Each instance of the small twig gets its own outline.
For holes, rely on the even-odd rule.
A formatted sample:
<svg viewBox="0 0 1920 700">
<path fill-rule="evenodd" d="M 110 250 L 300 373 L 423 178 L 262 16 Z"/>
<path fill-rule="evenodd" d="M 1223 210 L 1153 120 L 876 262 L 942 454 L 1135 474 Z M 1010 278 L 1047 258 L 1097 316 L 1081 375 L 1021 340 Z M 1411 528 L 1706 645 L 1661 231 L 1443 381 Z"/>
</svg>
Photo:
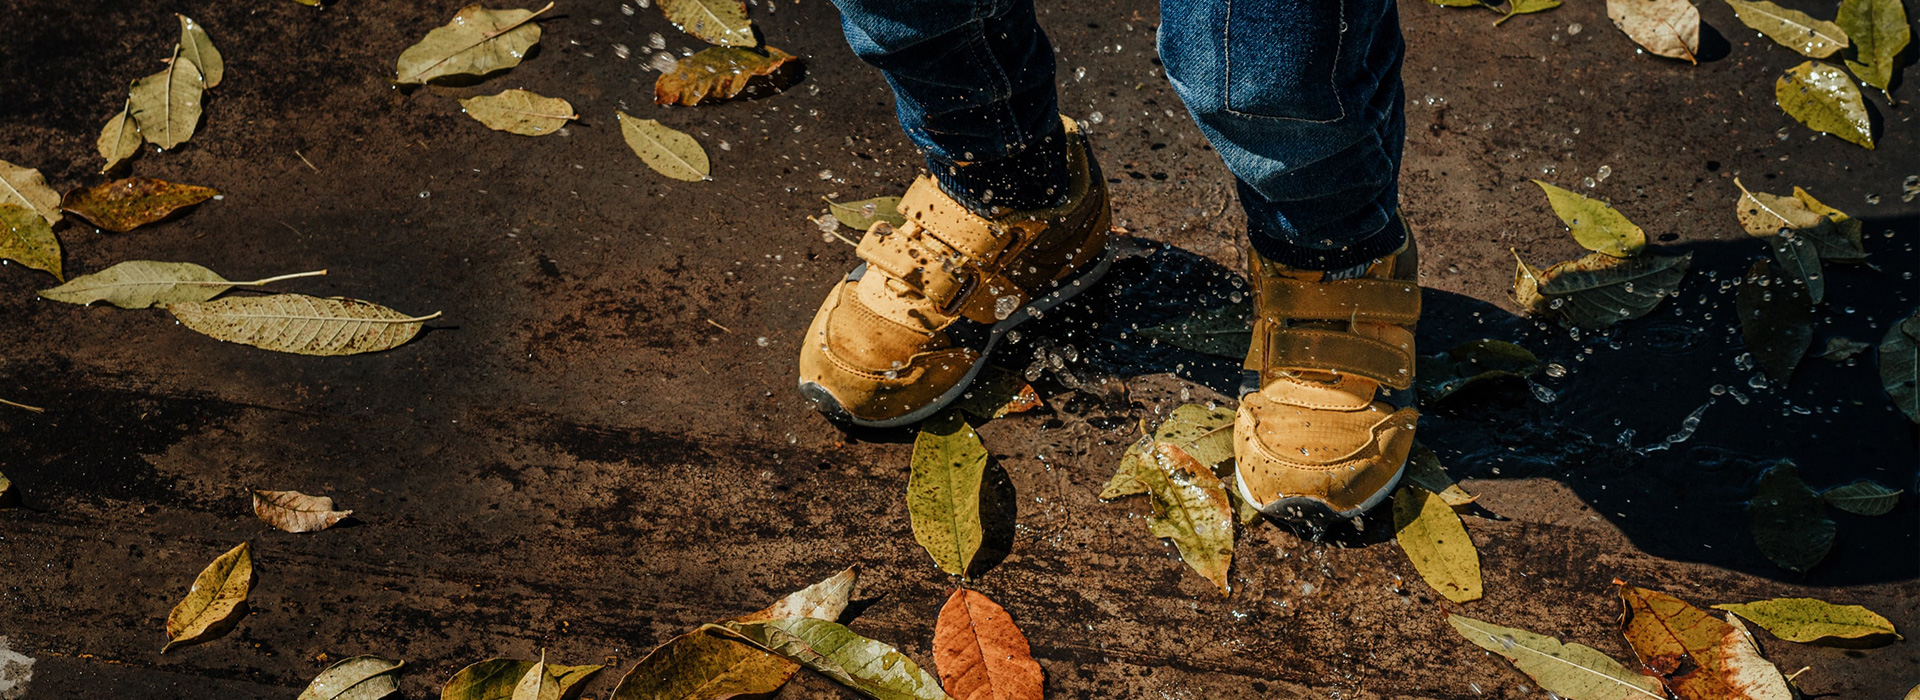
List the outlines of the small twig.
<svg viewBox="0 0 1920 700">
<path fill-rule="evenodd" d="M 1807 666 L 1785 677 L 1789 682 L 1793 681 L 1800 675 L 1811 669 L 1811 666 Z"/>
<path fill-rule="evenodd" d="M 285 222 L 281 221 L 280 224 L 298 235 L 304 236 L 304 233 L 289 224 Z"/>
<path fill-rule="evenodd" d="M 21 409 L 36 413 L 44 413 L 46 409 L 15 402 L 4 399 L 0 399 L 0 404 L 11 406 Z"/>
<path fill-rule="evenodd" d="M 297 149 L 294 152 L 296 156 L 312 170 L 317 173 L 319 172 L 318 168 Z"/>
<path fill-rule="evenodd" d="M 734 332 L 729 328 L 711 319 L 706 319 L 707 323 L 728 333 Z"/>
</svg>

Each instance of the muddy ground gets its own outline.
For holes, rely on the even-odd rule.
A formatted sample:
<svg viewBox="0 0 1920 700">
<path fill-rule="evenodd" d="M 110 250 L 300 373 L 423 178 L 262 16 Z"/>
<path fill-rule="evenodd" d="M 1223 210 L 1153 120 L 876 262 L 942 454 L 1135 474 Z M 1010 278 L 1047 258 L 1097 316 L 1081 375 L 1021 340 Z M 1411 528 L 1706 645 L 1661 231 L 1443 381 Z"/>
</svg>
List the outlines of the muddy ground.
<svg viewBox="0 0 1920 700">
<path fill-rule="evenodd" d="M 48 408 L 43 415 L 0 409 L 0 464 L 27 506 L 0 512 L 0 637 L 34 663 L 26 698 L 289 698 L 330 660 L 367 652 L 405 660 L 404 697 L 427 698 L 460 666 L 494 655 L 610 665 L 584 694 L 604 699 L 621 673 L 655 644 L 702 622 L 741 613 L 849 564 L 862 565 L 864 609 L 850 624 L 927 662 L 934 613 L 953 585 L 913 543 L 903 500 L 910 432 L 842 433 L 808 410 L 793 392 L 795 346 L 821 295 L 856 259 L 807 220 L 827 197 L 897 194 L 917 169 L 883 83 L 842 45 L 831 5 L 818 0 L 752 6 L 768 42 L 807 59 L 803 82 L 775 97 L 694 108 L 653 107 L 642 48 L 656 31 L 675 49 L 692 46 L 650 8 L 624 15 L 617 0 L 561 3 L 534 58 L 475 87 L 390 88 L 393 58 L 462 3 L 76 3 L 0 2 L 0 158 L 39 168 L 60 189 L 100 182 L 92 141 L 134 80 L 169 54 L 178 10 L 205 24 L 229 61 L 199 134 L 178 152 L 141 155 L 132 173 L 210 185 L 226 194 L 177 220 L 122 235 L 70 223 L 59 229 L 74 274 L 129 259 L 194 260 L 238 279 L 324 268 L 331 274 L 283 289 L 370 299 L 410 313 L 445 312 L 416 342 L 380 355 L 310 359 L 219 343 L 176 326 L 163 312 L 74 307 L 35 298 L 52 278 L 11 264 L 0 269 L 0 397 Z M 1487 386 L 1430 409 L 1421 435 L 1483 500 L 1468 524 L 1484 556 L 1487 598 L 1455 607 L 1421 583 L 1382 523 L 1317 544 L 1269 524 L 1245 533 L 1225 599 L 1144 531 L 1145 502 L 1095 499 L 1139 419 L 1230 389 L 1233 362 L 1146 344 L 1123 331 L 1233 298 L 1242 261 L 1228 175 L 1185 116 L 1154 61 L 1152 2 L 1041 2 L 1060 56 L 1063 109 L 1089 120 L 1116 199 L 1116 221 L 1144 242 L 1106 284 L 1007 351 L 1006 364 L 1023 368 L 1038 345 L 1074 345 L 1080 360 L 1038 382 L 1054 409 L 981 428 L 1016 521 L 1004 559 L 974 582 L 1025 626 L 1055 698 L 1540 698 L 1524 677 L 1455 636 L 1443 621 L 1450 610 L 1590 644 L 1623 659 L 1612 579 L 1660 588 L 1700 604 L 1802 594 L 1874 607 L 1911 634 L 1920 620 L 1920 512 L 1912 498 L 1879 519 L 1840 514 L 1834 554 L 1805 576 L 1773 567 L 1750 542 L 1743 505 L 1760 468 L 1788 457 L 1817 488 L 1865 478 L 1914 489 L 1917 433 L 1879 391 L 1870 355 L 1842 364 L 1809 358 L 1789 387 L 1751 388 L 1727 284 L 1765 251 L 1733 219 L 1734 181 L 1782 194 L 1796 184 L 1864 220 L 1875 269 L 1832 269 L 1817 343 L 1836 335 L 1871 341 L 1916 306 L 1920 202 L 1901 202 L 1901 179 L 1920 172 L 1915 105 L 1872 98 L 1880 144 L 1873 152 L 1807 131 L 1773 106 L 1774 77 L 1803 59 L 1741 28 L 1723 3 L 1701 2 L 1710 29 L 1699 67 L 1638 53 L 1593 0 L 1490 27 L 1494 14 L 1405 2 L 1409 115 L 1404 205 L 1423 243 L 1424 351 L 1483 336 L 1521 342 L 1570 372 L 1538 380 L 1550 403 L 1524 385 Z M 1578 253 L 1528 179 L 1537 176 L 1609 199 L 1668 246 L 1696 254 L 1679 299 L 1613 333 L 1576 336 L 1513 315 L 1510 248 L 1540 264 Z M 1767 654 L 1816 697 L 1892 699 L 1920 680 L 1920 644 L 1853 651 L 1763 638 Z M 160 655 L 163 619 L 207 560 L 242 541 L 253 542 L 258 576 L 249 615 L 226 638 Z M 512 87 L 568 98 L 585 116 L 563 134 L 535 139 L 490 132 L 461 114 L 455 98 Z M 690 130 L 709 147 L 714 181 L 680 184 L 651 173 L 620 142 L 615 109 Z M 249 514 L 249 487 L 331 494 L 357 514 L 352 524 L 312 536 L 274 532 Z M 821 676 L 801 674 L 781 698 L 852 697 Z M 1712 401 L 1691 440 L 1649 452 L 1701 405 Z M 1826 17 L 1833 3 L 1789 3 Z"/>
</svg>

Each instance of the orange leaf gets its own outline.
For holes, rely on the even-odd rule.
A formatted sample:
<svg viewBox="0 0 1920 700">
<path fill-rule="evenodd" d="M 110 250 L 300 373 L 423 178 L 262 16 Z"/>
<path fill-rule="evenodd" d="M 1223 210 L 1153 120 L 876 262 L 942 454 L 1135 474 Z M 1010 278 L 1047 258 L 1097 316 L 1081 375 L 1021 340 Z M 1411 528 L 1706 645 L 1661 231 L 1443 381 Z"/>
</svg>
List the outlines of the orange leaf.
<svg viewBox="0 0 1920 700">
<path fill-rule="evenodd" d="M 125 233 L 136 227 L 164 219 L 178 209 L 200 203 L 221 193 L 210 188 L 174 183 L 152 178 L 130 177 L 67 192 L 60 207 L 83 217 L 102 229 Z"/>
<path fill-rule="evenodd" d="M 1626 608 L 1621 631 L 1643 665 L 1661 679 L 1670 690 L 1685 700 L 1790 700 L 1792 692 L 1777 668 L 1760 657 L 1750 637 L 1743 631 L 1673 596 L 1623 584 L 1619 591 Z"/>
<path fill-rule="evenodd" d="M 934 659 L 945 691 L 956 700 L 1040 700 L 1043 695 L 1044 673 L 1032 656 L 1028 642 L 1005 610 L 982 594 L 968 589 L 958 589 L 941 609 L 934 635 Z"/>
<path fill-rule="evenodd" d="M 765 54 L 749 49 L 726 46 L 709 47 L 678 61 L 674 69 L 659 76 L 655 85 L 655 102 L 660 105 L 681 104 L 692 106 L 705 99 L 727 99 L 738 95 L 753 77 L 769 75 L 796 58 L 774 47 L 765 47 Z"/>
</svg>

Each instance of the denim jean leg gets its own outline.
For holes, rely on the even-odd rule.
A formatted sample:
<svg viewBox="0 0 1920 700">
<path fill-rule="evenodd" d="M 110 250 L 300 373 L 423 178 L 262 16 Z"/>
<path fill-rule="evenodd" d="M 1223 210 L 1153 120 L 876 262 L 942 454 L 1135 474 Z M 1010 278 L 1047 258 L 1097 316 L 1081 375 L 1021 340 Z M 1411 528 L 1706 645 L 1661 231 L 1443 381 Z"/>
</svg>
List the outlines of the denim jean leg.
<svg viewBox="0 0 1920 700">
<path fill-rule="evenodd" d="M 930 169 L 946 191 L 975 209 L 986 211 L 998 206 L 1020 209 L 1036 208 L 1057 202 L 1066 191 L 1065 145 L 1057 109 L 1054 53 L 1034 14 L 1032 0 L 834 0 L 842 13 L 843 30 L 856 55 L 882 72 L 895 94 L 898 118 L 910 139 L 925 152 Z"/>
<path fill-rule="evenodd" d="M 1162 0 L 1159 49 L 1170 80 L 1205 135 L 1235 176 L 1252 246 L 1265 258 L 1290 266 L 1324 270 L 1348 269 L 1401 248 L 1405 233 L 1398 220 L 1398 171 L 1404 137 L 1404 94 L 1399 76 L 1403 47 L 1394 0 Z"/>
</svg>

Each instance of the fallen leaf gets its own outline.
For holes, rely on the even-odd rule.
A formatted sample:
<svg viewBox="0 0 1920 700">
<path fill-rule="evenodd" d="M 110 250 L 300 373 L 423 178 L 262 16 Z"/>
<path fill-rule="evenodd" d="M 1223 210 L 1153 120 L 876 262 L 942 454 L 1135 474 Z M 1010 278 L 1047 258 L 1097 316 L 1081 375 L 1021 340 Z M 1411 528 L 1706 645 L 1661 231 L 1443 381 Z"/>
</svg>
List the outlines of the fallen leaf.
<svg viewBox="0 0 1920 700">
<path fill-rule="evenodd" d="M 634 118 L 623 112 L 617 112 L 626 144 L 652 169 L 670 178 L 691 182 L 697 182 L 709 179 L 710 165 L 706 152 L 692 136 L 665 126 L 655 120 Z"/>
<path fill-rule="evenodd" d="M 1151 496 L 1152 512 L 1148 519 L 1148 529 L 1154 537 L 1171 540 L 1188 566 L 1211 582 L 1225 594 L 1230 594 L 1227 578 L 1233 556 L 1235 515 L 1224 483 L 1214 472 L 1172 442 L 1158 442 L 1149 456 L 1148 468 L 1140 470 L 1139 477 Z"/>
<path fill-rule="evenodd" d="M 1542 272 L 1520 260 L 1515 280 L 1515 296 L 1519 304 L 1531 314 L 1560 317 L 1575 325 L 1591 329 L 1606 328 L 1619 322 L 1644 316 L 1677 289 L 1690 263 L 1691 253 L 1675 256 L 1645 254 L 1623 259 L 1594 252 L 1579 259 L 1559 263 Z"/>
<path fill-rule="evenodd" d="M 1175 408 L 1156 430 L 1131 446 L 1124 452 L 1117 470 L 1099 497 L 1106 500 L 1147 492 L 1146 486 L 1139 475 L 1140 470 L 1152 468 L 1150 455 L 1156 442 L 1172 443 L 1203 466 L 1212 467 L 1234 458 L 1233 431 L 1235 412 L 1231 409 L 1193 404 L 1186 404 Z"/>
<path fill-rule="evenodd" d="M 1439 355 L 1418 357 L 1416 365 L 1416 390 L 1424 402 L 1434 403 L 1475 382 L 1499 378 L 1525 378 L 1539 371 L 1544 366 L 1533 353 L 1516 344 L 1490 339 L 1481 339 L 1460 344 Z"/>
<path fill-rule="evenodd" d="M 224 61 L 219 51 L 215 48 L 203 27 L 190 18 L 176 13 L 181 29 L 181 37 L 178 43 L 178 55 L 191 61 L 202 72 L 204 88 L 212 88 L 220 83 L 224 74 Z"/>
<path fill-rule="evenodd" d="M 1792 700 L 1792 691 L 1776 667 L 1759 656 L 1750 639 L 1741 630 L 1668 594 L 1621 584 L 1619 592 L 1626 609 L 1621 625 L 1623 634 L 1643 666 L 1660 677 L 1669 689 L 1684 700 Z"/>
<path fill-rule="evenodd" d="M 68 192 L 61 202 L 62 209 L 79 215 L 100 228 L 117 232 L 126 232 L 140 226 L 162 220 L 179 209 L 195 205 L 220 194 L 216 189 L 176 183 L 145 177 L 130 177 Z"/>
<path fill-rule="evenodd" d="M 546 97 L 525 90 L 509 89 L 492 96 L 477 96 L 460 100 L 465 112 L 490 129 L 528 136 L 539 136 L 554 133 L 569 121 L 579 118 L 572 105 L 563 99 Z"/>
<path fill-rule="evenodd" d="M 1832 337 L 1828 342 L 1823 352 L 1815 357 L 1836 362 L 1844 362 L 1873 347 L 1871 344 L 1842 337 Z"/>
<path fill-rule="evenodd" d="M 331 527 L 352 514 L 351 510 L 335 511 L 333 501 L 330 497 L 306 495 L 296 491 L 273 491 L 253 490 L 253 506 L 255 514 L 263 521 L 281 530 L 292 533 L 317 532 Z"/>
<path fill-rule="evenodd" d="M 1232 506 L 1236 522 L 1245 527 L 1251 527 L 1264 521 L 1264 513 L 1257 507 L 1240 496 L 1236 488 L 1225 489 Z M 1223 484 L 1226 477 L 1222 477 Z"/>
<path fill-rule="evenodd" d="M 1646 236 L 1644 231 L 1607 203 L 1575 193 L 1536 179 L 1532 181 L 1544 191 L 1555 213 L 1569 228 L 1571 234 L 1583 248 L 1618 258 L 1632 257 L 1646 247 Z"/>
<path fill-rule="evenodd" d="M 396 672 L 404 663 L 367 655 L 344 659 L 330 666 L 317 675 L 296 700 L 379 700 L 398 692 Z"/>
<path fill-rule="evenodd" d="M 1856 48 L 1856 57 L 1846 61 L 1847 68 L 1864 82 L 1885 91 L 1889 89 L 1899 56 L 1911 39 L 1911 25 L 1907 18 L 1901 0 L 1841 0 L 1835 23 L 1847 32 Z"/>
<path fill-rule="evenodd" d="M 1755 237 L 1767 238 L 1791 231 L 1809 231 L 1832 224 L 1820 213 L 1812 210 L 1804 199 L 1797 195 L 1790 197 L 1750 191 L 1736 177 L 1735 184 L 1742 194 L 1736 204 L 1736 215 L 1746 232 Z"/>
<path fill-rule="evenodd" d="M 40 171 L 0 160 L 0 206 L 13 205 L 23 207 L 42 217 L 49 226 L 58 223 L 62 218 L 59 193 L 49 187 Z"/>
<path fill-rule="evenodd" d="M 831 621 L 837 620 L 848 605 L 857 577 L 856 569 L 850 566 L 830 577 L 791 594 L 757 612 L 734 618 L 734 622 L 752 622 L 793 617 L 808 617 Z"/>
<path fill-rule="evenodd" d="M 1898 637 L 1897 629 L 1885 618 L 1860 605 L 1838 605 L 1812 598 L 1776 598 L 1747 603 L 1714 605 L 1715 609 L 1731 612 L 1758 625 L 1780 639 L 1795 642 L 1813 642 L 1838 639 L 1854 639 L 1884 635 Z"/>
<path fill-rule="evenodd" d="M 1700 29 L 1700 16 L 1697 8 L 1686 0 L 1607 0 L 1608 15 L 1612 22 L 1635 42 L 1653 54 L 1685 60 L 1697 64 Z"/>
<path fill-rule="evenodd" d="M 1805 286 L 1774 271 L 1767 261 L 1757 261 L 1742 280 L 1736 296 L 1736 307 L 1741 323 L 1741 334 L 1746 347 L 1762 370 L 1775 381 L 1784 383 L 1789 380 L 1795 368 L 1812 344 L 1813 309 Z"/>
<path fill-rule="evenodd" d="M 15 204 L 0 204 L 0 260 L 11 260 L 30 268 L 49 272 L 59 279 L 63 279 L 60 243 L 46 220 L 32 210 Z"/>
<path fill-rule="evenodd" d="M 1808 61 L 1784 72 L 1776 81 L 1775 92 L 1777 103 L 1789 116 L 1817 131 L 1830 134 L 1869 149 L 1874 148 L 1869 119 L 1861 93 L 1842 71 L 1824 63 Z"/>
<path fill-rule="evenodd" d="M 1143 339 L 1168 343 L 1180 348 L 1222 357 L 1243 358 L 1248 354 L 1252 340 L 1252 308 L 1250 302 L 1200 310 L 1178 320 L 1163 325 L 1140 329 L 1137 334 Z"/>
<path fill-rule="evenodd" d="M 837 623 L 810 618 L 786 618 L 752 623 L 727 622 L 719 627 L 759 646 L 817 671 L 870 697 L 886 700 L 951 700 L 933 677 L 892 646 L 864 637 Z"/>
<path fill-rule="evenodd" d="M 108 121 L 96 143 L 98 150 L 106 162 L 99 171 L 105 174 L 127 160 L 137 155 L 144 140 L 129 114 L 129 106 L 123 106 L 123 109 Z"/>
<path fill-rule="evenodd" d="M 1456 483 L 1447 472 L 1435 453 L 1423 445 L 1416 442 L 1411 451 L 1405 477 L 1407 482 L 1439 496 L 1442 501 L 1451 507 L 1460 507 L 1473 503 L 1478 497 L 1467 492 Z"/>
<path fill-rule="evenodd" d="M 1104 486 L 1098 497 L 1102 500 L 1109 500 L 1148 492 L 1141 476 L 1142 470 L 1151 468 L 1147 461 L 1147 455 L 1152 449 L 1154 442 L 1153 436 L 1149 434 L 1137 440 L 1124 451 L 1115 473 Z"/>
<path fill-rule="evenodd" d="M 294 278 L 324 275 L 325 270 L 284 275 L 245 282 L 228 281 L 208 268 L 192 263 L 136 260 L 119 263 L 99 272 L 74 278 L 59 286 L 39 291 L 40 296 L 51 300 L 82 305 L 105 301 L 120 308 L 137 309 L 159 305 L 203 301 L 213 298 L 234 286 L 256 286 Z"/>
<path fill-rule="evenodd" d="M 989 366 L 970 386 L 958 401 L 953 404 L 958 410 L 989 420 L 1043 408 L 1045 404 L 1035 389 L 1020 376 L 1012 372 Z"/>
<path fill-rule="evenodd" d="M 766 697 L 775 692 L 797 672 L 799 664 L 755 646 L 711 633 L 703 629 L 678 636 L 650 652 L 620 682 L 611 695 L 611 700 L 722 700 L 741 697 Z"/>
<path fill-rule="evenodd" d="M 693 106 L 705 100 L 723 100 L 735 97 L 745 89 L 752 78 L 770 75 L 796 58 L 774 47 L 766 47 L 762 50 L 729 46 L 717 46 L 704 49 L 691 56 L 679 59 L 672 70 L 662 73 L 656 80 L 654 88 L 654 102 L 660 105 L 679 104 Z"/>
<path fill-rule="evenodd" d="M 442 700 L 562 700 L 578 690 L 578 685 L 602 668 L 598 665 L 564 666 L 548 664 L 542 661 L 529 661 L 499 658 L 488 659 L 465 667 L 444 684 L 440 696 Z"/>
<path fill-rule="evenodd" d="M 1769 244 L 1782 275 L 1792 283 L 1805 291 L 1810 305 L 1824 302 L 1825 281 L 1817 248 L 1811 241 L 1790 230 L 1769 238 Z"/>
<path fill-rule="evenodd" d="M 1032 656 L 1028 641 L 1005 610 L 982 593 L 962 588 L 955 591 L 940 611 L 933 638 L 934 661 L 944 689 L 957 700 L 1041 700 L 1044 694 L 1044 672 Z"/>
<path fill-rule="evenodd" d="M 988 455 L 978 436 L 957 411 L 945 411 L 922 424 L 914 445 L 906 500 L 916 541 L 928 552 L 940 569 L 950 574 L 965 576 L 982 542 L 983 533 L 980 509 L 981 486 Z"/>
<path fill-rule="evenodd" d="M 1495 27 L 1517 15 L 1543 12 L 1557 8 L 1562 5 L 1561 0 L 1510 0 L 1507 12 L 1499 19 L 1494 22 Z"/>
<path fill-rule="evenodd" d="M 215 559 L 198 575 L 184 599 L 173 608 L 166 622 L 166 632 L 170 641 L 162 648 L 162 653 L 177 646 L 201 641 L 226 632 L 220 627 L 238 615 L 250 589 L 252 578 L 252 565 L 249 544 L 244 542 Z"/>
<path fill-rule="evenodd" d="M 1435 5 L 1445 7 L 1491 7 L 1480 0 L 1428 0 Z"/>
<path fill-rule="evenodd" d="M 11 481 L 4 474 L 0 474 L 0 507 L 10 507 L 17 504 L 19 499 Z M 11 402 L 6 402 L 10 405 L 20 406 Z"/>
<path fill-rule="evenodd" d="M 898 212 L 898 206 L 903 198 L 896 196 L 884 196 L 851 202 L 841 203 L 825 198 L 833 217 L 841 224 L 860 231 L 867 231 L 874 223 L 885 222 L 895 227 L 904 226 L 906 217 Z"/>
<path fill-rule="evenodd" d="M 194 62 L 181 55 L 179 47 L 166 69 L 135 81 L 131 87 L 127 110 L 143 138 L 163 150 L 174 148 L 190 139 L 196 130 L 202 113 L 202 99 L 205 86 L 202 72 Z"/>
<path fill-rule="evenodd" d="M 1741 22 L 1776 42 L 1810 58 L 1827 58 L 1850 44 L 1847 34 L 1836 24 L 1816 19 L 1806 13 L 1782 7 L 1766 0 L 1725 0 L 1732 6 Z"/>
<path fill-rule="evenodd" d="M 397 60 L 395 84 L 423 84 L 447 76 L 481 76 L 517 66 L 541 37 L 541 28 L 533 19 L 554 6 L 549 3 L 536 12 L 523 9 L 491 10 L 475 3 L 460 9 L 451 22 L 428 32 L 422 40 L 402 52 Z"/>
<path fill-rule="evenodd" d="M 1836 525 L 1827 515 L 1824 501 L 1800 479 L 1793 464 L 1783 460 L 1763 472 L 1748 507 L 1751 532 L 1760 551 L 1775 564 L 1792 571 L 1806 572 L 1820 562 L 1831 550 L 1836 532 Z"/>
<path fill-rule="evenodd" d="M 1419 486 L 1410 484 L 1401 486 L 1394 495 L 1393 511 L 1396 539 L 1422 578 L 1435 590 L 1453 602 L 1462 603 L 1480 599 L 1483 594 L 1480 562 L 1477 550 L 1459 517 L 1441 497 Z"/>
<path fill-rule="evenodd" d="M 1820 494 L 1827 504 L 1846 512 L 1866 516 L 1875 516 L 1887 514 L 1897 505 L 1902 490 L 1892 489 L 1869 480 L 1859 480 L 1849 484 L 1829 489 Z"/>
<path fill-rule="evenodd" d="M 1862 236 L 1864 224 L 1842 212 L 1824 204 L 1800 187 L 1795 187 L 1794 195 L 1809 211 L 1826 217 L 1832 224 L 1831 228 L 1819 227 L 1802 231 L 1802 235 L 1811 239 L 1816 245 L 1823 261 L 1853 263 L 1863 262 L 1867 256 L 1863 246 Z"/>
<path fill-rule="evenodd" d="M 1920 311 L 1889 328 L 1878 348 L 1878 367 L 1882 386 L 1897 407 L 1915 423 L 1920 423 Z M 4 222 L 4 207 L 0 207 L 0 223 Z M 4 255 L 4 245 L 0 245 L 0 255 Z"/>
<path fill-rule="evenodd" d="M 738 0 L 661 0 L 659 4 L 667 19 L 684 32 L 709 43 L 725 46 L 752 47 L 758 44 L 744 4 Z"/>
<path fill-rule="evenodd" d="M 1920 700 L 1920 684 L 1917 684 L 1905 694 L 1904 700 Z"/>
<path fill-rule="evenodd" d="M 1506 658 L 1544 690 L 1570 700 L 1631 700 L 1635 698 L 1667 699 L 1660 679 L 1630 670 L 1598 650 L 1579 644 L 1564 644 L 1558 639 L 1515 628 L 1504 627 L 1457 615 L 1449 615 L 1448 621 L 1460 634 L 1474 644 Z"/>
<path fill-rule="evenodd" d="M 439 313 L 415 318 L 369 302 L 343 298 L 321 298 L 295 294 L 241 297 L 167 305 L 168 311 L 185 327 L 222 341 L 240 343 L 274 351 L 308 355 L 335 356 L 381 351 L 399 346 L 417 335 L 425 321 L 439 317 Z"/>
</svg>

